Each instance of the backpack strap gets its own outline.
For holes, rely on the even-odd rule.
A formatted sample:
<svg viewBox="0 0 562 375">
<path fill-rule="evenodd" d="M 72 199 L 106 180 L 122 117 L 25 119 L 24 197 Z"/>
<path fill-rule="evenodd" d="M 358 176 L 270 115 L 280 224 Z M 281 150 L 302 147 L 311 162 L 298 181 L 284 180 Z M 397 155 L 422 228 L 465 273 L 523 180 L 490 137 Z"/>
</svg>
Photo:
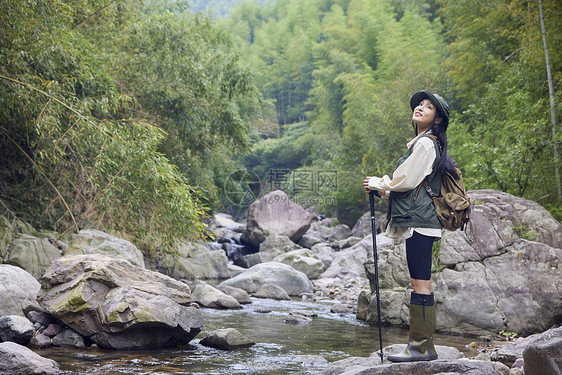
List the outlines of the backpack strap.
<svg viewBox="0 0 562 375">
<path fill-rule="evenodd" d="M 422 182 L 422 185 L 425 189 L 430 198 L 435 199 L 437 196 L 432 190 L 427 180 L 427 178 L 430 176 L 426 176 Z M 433 140 L 437 147 L 438 152 L 439 150 L 439 155 L 442 155 L 442 149 L 440 144 L 436 136 L 432 134 L 425 134 L 424 136 L 429 138 Z"/>
<path fill-rule="evenodd" d="M 426 178 L 422 182 L 422 184 L 430 198 L 434 199 L 437 197 L 429 185 Z"/>
</svg>

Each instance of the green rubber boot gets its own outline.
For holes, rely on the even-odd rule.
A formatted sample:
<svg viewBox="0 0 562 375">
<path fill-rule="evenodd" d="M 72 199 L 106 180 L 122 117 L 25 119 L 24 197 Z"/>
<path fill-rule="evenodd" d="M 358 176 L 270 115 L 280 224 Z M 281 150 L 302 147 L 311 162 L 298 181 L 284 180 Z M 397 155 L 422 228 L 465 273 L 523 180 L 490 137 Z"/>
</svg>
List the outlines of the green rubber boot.
<svg viewBox="0 0 562 375">
<path fill-rule="evenodd" d="M 410 323 L 409 342 L 406 348 L 398 354 L 388 356 L 388 361 L 397 362 L 430 361 L 438 358 L 433 342 L 436 325 L 434 294 L 420 294 L 413 292 L 411 293 L 410 314 Z"/>
</svg>

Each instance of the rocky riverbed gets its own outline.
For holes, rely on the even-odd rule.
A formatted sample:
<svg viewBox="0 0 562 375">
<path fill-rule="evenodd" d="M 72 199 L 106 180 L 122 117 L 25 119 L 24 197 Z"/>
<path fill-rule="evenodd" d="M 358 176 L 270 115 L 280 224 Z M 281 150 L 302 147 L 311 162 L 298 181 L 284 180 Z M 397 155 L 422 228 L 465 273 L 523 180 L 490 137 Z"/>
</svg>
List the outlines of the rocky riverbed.
<svg viewBox="0 0 562 375">
<path fill-rule="evenodd" d="M 260 351 L 274 363 L 285 355 L 313 356 L 314 370 L 325 374 L 410 373 L 532 374 L 537 369 L 553 371 L 560 366 L 562 289 L 562 225 L 536 203 L 495 191 L 468 192 L 474 203 L 471 232 L 445 232 L 436 259 L 433 277 L 436 302 L 438 332 L 462 339 L 462 346 L 438 345 L 440 360 L 427 364 L 380 365 L 380 358 L 373 351 L 373 328 L 377 324 L 374 301 L 373 253 L 369 214 L 365 215 L 351 228 L 330 218 L 319 221 L 315 215 L 290 201 L 282 191 L 274 192 L 253 203 L 243 221 L 218 213 L 208 225 L 216 235 L 213 244 L 184 242 L 171 252 L 142 252 L 129 241 L 90 228 L 68 237 L 52 232 L 41 232 L 20 221 L 1 218 L 0 243 L 0 297 L 0 361 L 6 374 L 61 372 L 57 364 L 29 350 L 57 352 L 57 348 L 72 348 L 78 361 L 100 361 L 111 367 L 99 350 L 119 358 L 132 350 L 144 359 L 147 351 L 182 359 L 177 370 L 161 370 L 162 374 L 187 371 L 202 354 L 189 348 L 200 347 L 216 339 L 230 347 L 233 336 L 248 347 L 223 353 L 230 372 L 240 368 L 239 354 L 248 362 L 256 360 L 242 355 Z M 408 322 L 407 306 L 410 289 L 403 244 L 377 234 L 382 323 L 385 327 L 385 354 L 399 350 Z M 297 303 L 318 305 L 327 310 L 311 314 L 300 309 L 279 316 L 279 308 Z M 256 318 L 274 334 L 266 340 L 242 337 L 257 327 Z M 220 317 L 216 332 L 208 332 L 213 314 Z M 292 338 L 279 347 L 292 349 L 269 352 L 290 333 Z M 273 310 L 257 304 L 256 297 L 276 304 Z M 303 340 L 305 331 L 323 335 L 313 340 Z M 343 320 L 347 325 L 337 333 L 329 329 Z M 154 368 L 166 367 L 168 362 L 156 360 Z M 511 338 L 522 337 L 506 344 L 496 337 Z M 397 337 L 388 336 L 392 330 L 403 330 Z M 367 343 L 368 350 L 355 351 Z M 473 359 L 461 359 L 467 352 Z M 342 339 L 350 331 L 353 338 Z M 240 318 L 229 322 L 226 316 Z M 307 351 L 307 343 L 316 343 Z"/>
</svg>

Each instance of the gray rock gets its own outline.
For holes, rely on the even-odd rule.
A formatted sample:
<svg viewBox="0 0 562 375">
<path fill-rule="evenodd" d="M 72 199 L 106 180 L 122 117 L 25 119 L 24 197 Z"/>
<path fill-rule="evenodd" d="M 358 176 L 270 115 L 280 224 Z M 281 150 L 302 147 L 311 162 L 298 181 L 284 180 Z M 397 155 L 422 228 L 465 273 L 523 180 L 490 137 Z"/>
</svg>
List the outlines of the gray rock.
<svg viewBox="0 0 562 375">
<path fill-rule="evenodd" d="M 296 311 L 292 311 L 288 314 L 293 315 L 299 315 L 311 318 L 317 317 L 317 314 L 311 311 L 305 310 L 294 310 Z"/>
<path fill-rule="evenodd" d="M 228 265 L 227 265 L 230 276 L 230 277 L 234 277 L 245 271 L 246 271 L 247 268 L 242 267 L 232 264 L 228 263 Z"/>
<path fill-rule="evenodd" d="M 469 197 L 474 201 L 479 203 L 474 208 L 489 207 L 493 212 L 490 216 L 495 218 L 494 223 L 494 228 L 501 228 L 498 222 L 502 222 L 509 228 L 513 228 L 517 233 L 517 230 L 528 233 L 537 242 L 543 243 L 551 247 L 558 248 L 562 248 L 562 224 L 558 221 L 545 209 L 537 203 L 523 198 L 514 196 L 510 194 L 492 190 L 474 190 L 469 192 Z M 504 236 L 503 231 L 498 231 L 498 235 Z M 478 237 L 479 233 L 475 230 L 474 235 Z M 508 228 L 507 233 L 512 232 Z"/>
<path fill-rule="evenodd" d="M 187 242 L 176 247 L 173 252 L 168 252 L 164 254 L 159 254 L 156 258 L 156 267 L 159 271 L 176 279 L 226 279 L 230 277 L 230 272 L 228 266 L 228 259 L 224 250 L 210 250 L 203 242 Z"/>
<path fill-rule="evenodd" d="M 30 321 L 34 323 L 38 323 L 42 326 L 47 326 L 52 323 L 54 323 L 54 321 L 53 317 L 49 314 L 43 311 L 30 311 L 27 315 L 27 317 Z"/>
<path fill-rule="evenodd" d="M 551 248 L 547 245 L 519 239 L 509 246 L 504 254 L 488 258 L 481 262 L 468 262 L 456 264 L 455 270 L 445 269 L 435 276 L 438 317 L 438 327 L 446 330 L 477 334 L 483 334 L 505 330 L 516 332 L 522 335 L 545 330 L 557 322 L 557 318 L 562 314 L 562 296 L 559 292 L 562 288 L 562 268 L 550 266 L 562 262 L 562 249 Z M 545 272 L 545 266 L 549 271 Z"/>
<path fill-rule="evenodd" d="M 254 253 L 250 254 L 244 255 L 242 257 L 242 265 L 247 268 L 250 268 L 258 264 L 262 263 L 261 254 L 259 253 Z"/>
<path fill-rule="evenodd" d="M 250 295 L 244 290 L 243 289 L 230 286 L 226 285 L 218 285 L 217 288 L 219 290 L 226 294 L 231 296 L 235 298 L 240 304 L 248 304 L 252 303 L 252 301 Z"/>
<path fill-rule="evenodd" d="M 480 335 L 495 334 L 502 330 L 515 332 L 521 335 L 544 331 L 558 322 L 562 313 L 562 266 L 562 252 L 560 248 L 562 225 L 536 203 L 491 190 L 469 192 L 469 196 L 474 200 L 472 230 L 450 232 L 445 230 L 439 249 L 439 263 L 446 266 L 435 270 L 432 277 L 436 299 L 437 329 L 454 333 Z M 387 244 L 378 240 L 380 234 L 377 238 L 377 252 L 379 259 L 379 282 L 384 310 L 384 321 L 400 325 L 408 325 L 409 278 L 403 242 Z M 372 261 L 366 255 L 369 248 L 365 239 L 349 249 L 355 249 L 355 259 L 366 257 L 365 269 L 370 282 L 371 292 L 375 291 L 374 269 Z M 338 266 L 356 273 L 357 266 L 350 261 L 351 253 L 346 260 L 337 259 L 337 252 L 330 267 L 322 276 L 333 275 Z M 364 309 L 366 302 L 363 298 L 360 316 L 374 318 L 376 314 L 376 304 L 370 302 L 365 313 Z M 534 237 L 538 242 L 520 238 L 520 234 L 529 238 Z M 404 293 L 402 299 L 393 293 Z M 363 243 L 363 252 L 359 251 Z"/>
<path fill-rule="evenodd" d="M 331 363 L 322 374 L 325 375 L 337 375 L 345 373 L 347 371 L 353 371 L 366 368 L 373 367 L 381 364 L 379 352 L 373 352 L 370 357 L 350 357 Z"/>
<path fill-rule="evenodd" d="M 285 290 L 281 287 L 274 284 L 269 283 L 261 286 L 253 295 L 254 297 L 259 298 L 268 298 L 278 300 L 290 300 L 290 297 Z"/>
<path fill-rule="evenodd" d="M 270 262 L 271 261 L 278 256 L 288 253 L 295 250 L 301 249 L 301 247 L 292 241 L 288 236 L 281 235 L 274 233 L 270 233 L 265 239 L 259 246 L 259 255 L 260 263 Z"/>
<path fill-rule="evenodd" d="M 15 237 L 12 243 L 9 254 L 4 263 L 16 266 L 26 270 L 37 279 L 41 277 L 45 271 L 54 260 L 62 256 L 61 250 L 51 244 L 47 238 L 40 238 L 26 234 L 22 234 Z"/>
<path fill-rule="evenodd" d="M 224 309 L 240 309 L 241 307 L 240 302 L 235 298 L 231 296 L 224 293 L 218 289 L 208 284 L 203 282 L 199 282 L 194 289 L 192 293 L 192 297 L 193 301 L 197 303 L 203 307 L 211 308 Z"/>
<path fill-rule="evenodd" d="M 333 277 L 335 270 L 342 268 L 357 276 L 365 276 L 365 269 L 364 262 L 373 258 L 372 236 L 369 235 L 353 246 L 338 252 L 334 253 L 330 267 L 319 277 Z M 381 234 L 377 236 L 377 246 L 383 247 L 391 245 L 395 242 Z"/>
<path fill-rule="evenodd" d="M 288 236 L 294 242 L 298 242 L 309 228 L 314 216 L 308 212 L 298 204 L 293 203 L 285 193 L 277 189 L 251 204 L 248 210 L 246 229 L 242 236 L 242 241 L 258 247 L 270 233 L 276 233 L 280 235 Z"/>
<path fill-rule="evenodd" d="M 512 368 L 516 368 L 523 369 L 524 365 L 524 359 L 522 358 L 517 358 L 514 363 L 513 362 Z"/>
<path fill-rule="evenodd" d="M 520 337 L 514 342 L 508 344 L 502 347 L 495 351 L 491 355 L 491 360 L 500 362 L 508 366 L 508 367 L 512 367 L 518 358 L 522 358 L 524 350 L 538 335 L 533 335 L 526 337 Z"/>
<path fill-rule="evenodd" d="M 84 348 L 85 346 L 84 340 L 82 336 L 74 330 L 67 328 L 65 328 L 62 332 L 53 337 L 52 342 L 53 346 L 65 347 Z"/>
<path fill-rule="evenodd" d="M 302 363 L 303 367 L 327 367 L 329 363 L 327 359 L 322 356 L 318 355 L 301 355 L 303 356 L 298 356 L 299 359 Z"/>
<path fill-rule="evenodd" d="M 324 264 L 326 270 L 330 265 L 332 261 L 333 257 L 334 250 L 333 249 L 328 243 L 323 242 L 315 245 L 311 248 L 311 250 L 315 255 L 316 258 L 321 260 Z"/>
<path fill-rule="evenodd" d="M 38 348 L 48 348 L 52 346 L 52 339 L 49 337 L 41 333 L 37 334 L 31 338 L 30 343 L 29 343 L 31 347 Z"/>
<path fill-rule="evenodd" d="M 557 375 L 562 373 L 562 327 L 549 330 L 539 335 L 531 341 L 523 352 L 524 366 L 523 366 L 525 374 L 531 375 L 536 374 L 548 374 Z"/>
<path fill-rule="evenodd" d="M 0 316 L 13 315 L 18 315 L 25 316 L 27 312 L 34 310 L 42 310 L 37 303 L 36 298 L 37 294 L 40 289 L 40 284 L 33 276 L 21 268 L 10 265 L 0 264 L 0 302 Z"/>
<path fill-rule="evenodd" d="M 223 213 L 218 213 L 213 216 L 213 221 L 215 222 L 211 225 L 211 229 L 218 228 L 225 228 L 229 229 L 233 231 L 242 233 L 245 229 L 245 224 L 236 222 L 232 217 L 233 216 Z"/>
<path fill-rule="evenodd" d="M 329 225 L 331 220 L 324 220 L 320 222 L 312 222 L 308 230 L 305 234 L 306 235 L 314 237 L 328 243 L 330 242 L 329 238 L 332 233 L 332 229 Z"/>
<path fill-rule="evenodd" d="M 255 293 L 262 285 L 270 283 L 280 286 L 291 296 L 297 296 L 308 293 L 314 293 L 314 287 L 311 282 L 304 273 L 300 272 L 285 264 L 276 262 L 260 263 L 252 267 L 243 273 L 232 278 L 224 281 L 220 284 L 241 288 L 251 294 Z"/>
<path fill-rule="evenodd" d="M 201 345 L 224 350 L 230 350 L 252 346 L 256 343 L 240 333 L 240 332 L 233 328 L 227 328 L 225 329 L 221 329 L 211 332 L 204 337 L 200 342 Z"/>
<path fill-rule="evenodd" d="M 525 375 L 525 374 L 522 368 L 511 368 L 509 374 L 510 375 Z"/>
<path fill-rule="evenodd" d="M 457 349 L 453 347 L 443 346 L 439 345 L 435 345 L 436 351 L 439 357 L 439 360 L 444 361 L 453 361 L 465 358 L 464 354 Z M 406 346 L 406 344 L 394 344 L 383 348 L 383 353 L 384 357 L 388 356 L 388 355 L 400 353 Z"/>
<path fill-rule="evenodd" d="M 70 243 L 65 251 L 65 255 L 96 254 L 102 254 L 108 257 L 126 260 L 137 266 L 144 268 L 145 267 L 143 255 L 141 251 L 136 246 L 130 242 L 121 238 L 116 237 L 101 231 L 92 229 L 83 229 L 77 234 L 73 235 Z"/>
<path fill-rule="evenodd" d="M 284 323 L 293 324 L 308 324 L 312 323 L 313 320 L 309 317 L 299 314 L 291 313 L 286 317 L 285 317 L 283 321 Z"/>
<path fill-rule="evenodd" d="M 346 239 L 352 235 L 351 230 L 347 225 L 343 224 L 339 224 L 337 225 L 331 229 L 331 232 L 328 238 L 330 242 L 338 241 Z"/>
<path fill-rule="evenodd" d="M 509 375 L 510 371 L 510 368 L 504 364 L 500 362 L 491 362 L 494 369 L 498 374 L 503 375 Z"/>
<path fill-rule="evenodd" d="M 49 324 L 42 332 L 43 334 L 52 338 L 53 337 L 59 334 L 63 331 L 63 327 L 59 324 L 55 324 L 57 323 L 53 324 Z"/>
<path fill-rule="evenodd" d="M 1 317 L 0 318 L 0 341 L 11 341 L 15 342 L 19 344 L 26 345 L 30 340 L 34 334 L 35 330 L 32 322 L 26 318 L 18 315 L 10 315 Z"/>
<path fill-rule="evenodd" d="M 331 307 L 330 312 L 339 314 L 343 314 L 352 313 L 354 308 L 346 304 L 338 303 L 336 304 L 335 304 Z"/>
<path fill-rule="evenodd" d="M 470 375 L 498 375 L 491 362 L 483 361 L 477 361 L 465 359 L 460 359 L 452 361 L 446 361 L 438 360 L 426 362 L 392 363 L 385 361 L 383 364 L 374 366 L 370 365 L 364 366 L 358 365 L 350 367 L 343 372 L 329 372 L 330 375 L 340 374 L 344 375 L 401 375 L 405 374 L 414 375 L 452 374 L 459 375 L 465 374 Z M 324 375 L 328 374 L 327 370 Z"/>
<path fill-rule="evenodd" d="M 2 375 L 22 375 L 26 374 L 43 375 L 60 374 L 61 372 L 58 365 L 55 361 L 40 356 L 29 349 L 23 346 L 13 342 L 4 342 L 0 344 L 0 369 Z"/>
<path fill-rule="evenodd" d="M 344 239 L 335 241 L 332 243 L 332 247 L 338 251 L 348 248 L 356 244 L 362 240 L 362 237 L 358 237 L 352 236 Z"/>
<path fill-rule="evenodd" d="M 39 298 L 45 309 L 59 320 L 85 337 L 89 337 L 94 342 L 101 347 L 115 349 L 142 349 L 187 344 L 200 330 L 203 323 L 202 312 L 192 304 L 191 295 L 187 285 L 162 274 L 134 266 L 128 261 L 97 255 L 72 255 L 57 259 L 46 272 L 42 280 L 43 287 Z"/>
<path fill-rule="evenodd" d="M 304 273 L 310 279 L 316 279 L 322 274 L 325 269 L 324 263 L 315 257 L 315 253 L 307 249 L 298 249 L 278 256 L 273 259 L 273 261 L 287 264 L 295 269 Z"/>
<path fill-rule="evenodd" d="M 370 211 L 363 214 L 357 221 L 353 227 L 351 231 L 351 235 L 362 238 L 368 235 L 372 234 L 372 230 L 371 217 Z M 384 212 L 376 210 L 375 213 L 375 222 L 376 226 L 377 234 L 385 232 L 386 220 L 386 211 Z"/>
<path fill-rule="evenodd" d="M 324 242 L 323 238 L 316 237 L 312 234 L 307 234 L 305 233 L 299 241 L 298 243 L 301 247 L 310 249 L 315 245 Z"/>
</svg>

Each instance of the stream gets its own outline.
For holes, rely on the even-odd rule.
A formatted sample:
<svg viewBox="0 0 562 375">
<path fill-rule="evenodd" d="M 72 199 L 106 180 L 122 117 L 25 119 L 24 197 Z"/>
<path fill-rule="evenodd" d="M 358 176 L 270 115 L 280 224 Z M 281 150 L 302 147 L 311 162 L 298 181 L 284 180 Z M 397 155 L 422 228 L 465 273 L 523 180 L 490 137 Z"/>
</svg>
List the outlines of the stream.
<svg viewBox="0 0 562 375">
<path fill-rule="evenodd" d="M 317 302 L 296 300 L 286 301 L 252 298 L 252 304 L 245 305 L 239 310 L 226 310 L 204 309 L 205 324 L 201 332 L 189 345 L 166 349 L 135 351 L 113 351 L 98 349 L 51 348 L 35 351 L 40 355 L 57 361 L 63 374 L 70 375 L 179 374 L 215 375 L 254 374 L 321 374 L 329 363 L 352 356 L 366 357 L 379 350 L 378 328 L 357 320 L 354 314 L 341 315 L 329 312 L 334 301 Z M 257 343 L 249 348 L 225 351 L 206 347 L 198 343 L 207 333 L 220 328 L 234 328 Z M 455 347 L 468 356 L 474 356 L 478 353 L 465 346 L 478 339 L 459 336 L 436 334 L 435 344 Z M 398 343 L 406 343 L 408 330 L 394 327 L 383 327 L 383 346 Z M 288 313 L 297 309 L 318 314 L 310 324 L 288 324 L 283 321 Z"/>
</svg>

